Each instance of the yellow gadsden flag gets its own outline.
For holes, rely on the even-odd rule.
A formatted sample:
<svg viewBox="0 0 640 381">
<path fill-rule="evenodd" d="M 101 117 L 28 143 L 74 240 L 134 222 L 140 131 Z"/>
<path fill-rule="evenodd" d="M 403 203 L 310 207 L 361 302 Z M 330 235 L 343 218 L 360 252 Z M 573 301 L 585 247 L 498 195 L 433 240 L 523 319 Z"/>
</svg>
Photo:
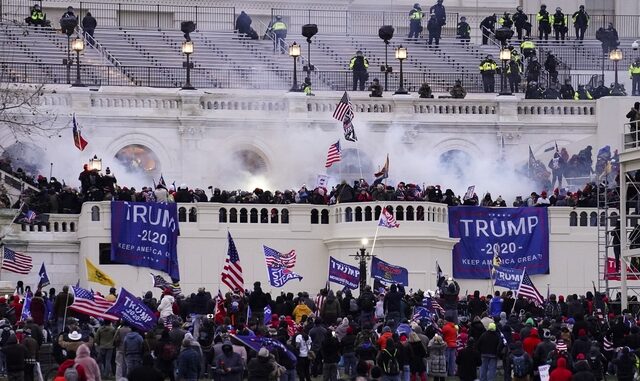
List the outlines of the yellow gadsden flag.
<svg viewBox="0 0 640 381">
<path fill-rule="evenodd" d="M 97 267 L 86 257 L 85 260 L 87 271 L 87 276 L 89 281 L 94 282 L 113 287 L 115 286 L 115 282 L 106 274 Z"/>
</svg>

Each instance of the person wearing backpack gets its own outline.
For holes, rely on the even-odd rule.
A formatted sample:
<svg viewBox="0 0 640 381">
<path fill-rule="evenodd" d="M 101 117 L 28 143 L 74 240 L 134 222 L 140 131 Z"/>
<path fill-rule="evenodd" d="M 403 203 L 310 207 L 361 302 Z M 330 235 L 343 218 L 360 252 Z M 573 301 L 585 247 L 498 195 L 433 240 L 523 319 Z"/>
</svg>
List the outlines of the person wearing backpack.
<svg viewBox="0 0 640 381">
<path fill-rule="evenodd" d="M 102 376 L 105 378 L 110 378 L 112 374 L 112 365 L 114 346 L 115 329 L 109 320 L 105 320 L 102 326 L 97 331 L 95 335 L 95 343 L 98 350 L 98 359 Z"/>
<path fill-rule="evenodd" d="M 322 373 L 324 381 L 337 381 L 338 363 L 340 359 L 340 349 L 338 340 L 337 340 L 335 332 L 331 330 L 326 330 L 325 338 L 322 343 L 320 351 L 323 361 Z"/>
<path fill-rule="evenodd" d="M 143 338 L 136 330 L 132 328 L 132 331 L 127 334 L 124 338 L 123 343 L 123 348 L 126 372 L 123 374 L 128 374 L 129 371 L 134 369 L 142 365 L 142 357 L 144 353 L 143 346 L 144 342 Z"/>
<path fill-rule="evenodd" d="M 87 379 L 84 368 L 81 364 L 76 364 L 74 357 L 69 357 L 61 363 L 58 368 L 54 381 L 86 381 Z"/>
<path fill-rule="evenodd" d="M 395 343 L 393 339 L 389 338 L 386 343 L 385 349 L 381 350 L 378 355 L 377 362 L 378 366 L 382 371 L 382 379 L 386 381 L 400 381 L 400 367 L 397 356 L 398 356 L 398 351 Z"/>
<path fill-rule="evenodd" d="M 511 366 L 512 381 L 529 381 L 529 376 L 532 371 L 533 366 L 533 362 L 530 356 L 523 350 L 522 344 L 519 340 L 513 344 L 514 348 L 509 356 L 509 362 Z"/>
</svg>

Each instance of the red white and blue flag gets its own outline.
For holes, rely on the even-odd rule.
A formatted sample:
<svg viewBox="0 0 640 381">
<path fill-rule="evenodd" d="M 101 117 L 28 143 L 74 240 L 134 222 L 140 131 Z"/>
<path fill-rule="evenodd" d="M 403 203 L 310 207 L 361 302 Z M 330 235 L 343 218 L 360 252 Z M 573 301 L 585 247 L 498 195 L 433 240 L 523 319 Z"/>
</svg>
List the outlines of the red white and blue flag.
<svg viewBox="0 0 640 381">
<path fill-rule="evenodd" d="M 106 313 L 106 311 L 112 307 L 114 303 L 107 300 L 99 294 L 95 292 L 77 286 L 73 286 L 72 288 L 74 295 L 74 301 L 68 308 L 86 315 L 115 321 L 120 320 L 117 316 Z"/>
<path fill-rule="evenodd" d="M 390 228 L 398 228 L 399 226 L 394 216 L 385 208 L 383 208 L 378 222 L 378 226 L 380 226 Z"/>
<path fill-rule="evenodd" d="M 333 164 L 341 161 L 341 154 L 340 141 L 338 140 L 337 142 L 331 145 L 330 146 L 328 150 L 325 166 L 327 168 L 331 167 Z"/>
<path fill-rule="evenodd" d="M 73 120 L 73 135 L 74 145 L 81 151 L 83 151 L 88 144 L 88 143 L 82 136 L 82 134 L 78 126 L 75 114 L 74 112 L 72 122 Z"/>
<path fill-rule="evenodd" d="M 2 246 L 2 264 L 1 269 L 20 274 L 29 274 L 33 266 L 31 257 L 27 255 L 18 253 L 10 249 L 5 246 Z"/>
<path fill-rule="evenodd" d="M 268 266 L 289 268 L 290 269 L 295 267 L 297 256 L 295 250 L 292 250 L 288 253 L 283 254 L 271 248 L 264 246 L 265 260 Z"/>
<path fill-rule="evenodd" d="M 522 295 L 525 298 L 531 301 L 538 306 L 542 306 L 544 301 L 543 295 L 539 292 L 526 272 L 526 269 L 524 269 L 522 275 L 519 287 L 517 293 L 518 296 Z"/>
<path fill-rule="evenodd" d="M 238 252 L 235 244 L 229 232 L 228 233 L 228 253 L 221 275 L 221 282 L 226 285 L 232 290 L 244 293 L 244 287 L 243 272 Z"/>
</svg>

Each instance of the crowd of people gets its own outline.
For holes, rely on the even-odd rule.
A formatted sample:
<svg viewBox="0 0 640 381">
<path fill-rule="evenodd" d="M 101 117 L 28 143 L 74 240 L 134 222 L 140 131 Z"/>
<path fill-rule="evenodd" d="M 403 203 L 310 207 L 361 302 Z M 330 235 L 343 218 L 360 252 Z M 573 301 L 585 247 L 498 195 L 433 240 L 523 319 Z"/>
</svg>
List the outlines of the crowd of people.
<svg viewBox="0 0 640 381">
<path fill-rule="evenodd" d="M 209 193 L 201 188 L 190 189 L 186 184 L 166 186 L 163 179 L 153 187 L 143 187 L 139 190 L 119 184 L 108 166 L 104 174 L 86 165 L 79 176 L 80 188 L 76 189 L 58 181 L 55 177 L 48 179 L 42 175 L 32 176 L 20 168 L 13 170 L 10 159 L 0 159 L 0 169 L 38 189 L 25 188 L 20 199 L 11 203 L 5 189 L 0 188 L 0 206 L 18 208 L 24 201 L 35 213 L 79 213 L 84 201 L 110 201 L 169 202 L 187 203 L 198 202 L 274 204 L 305 203 L 319 205 L 330 205 L 338 203 L 386 201 L 421 201 L 441 203 L 451 206 L 466 205 L 495 206 L 552 206 L 597 207 L 598 186 L 604 192 L 608 177 L 611 185 L 616 179 L 611 173 L 617 173 L 618 153 L 606 146 L 599 150 L 596 156 L 595 167 L 592 158 L 592 147 L 588 146 L 577 153 L 570 155 L 566 148 L 557 149 L 548 165 L 535 158 L 521 169 L 522 176 L 531 179 L 541 191 L 532 192 L 529 196 L 519 196 L 511 203 L 499 196 L 494 199 L 489 192 L 480 196 L 476 194 L 457 194 L 451 189 L 444 188 L 437 184 L 433 185 L 399 182 L 395 186 L 378 181 L 370 185 L 364 178 L 350 183 L 343 181 L 330 189 L 320 186 L 309 188 L 303 184 L 298 190 L 292 189 L 271 191 L 257 188 L 251 191 L 233 190 L 229 191 L 209 186 Z M 577 184 L 567 184 L 568 179 L 580 179 L 580 189 L 571 189 Z"/>
<path fill-rule="evenodd" d="M 508 381 L 540 379 L 539 367 L 549 365 L 550 381 L 589 380 L 600 381 L 613 374 L 620 380 L 632 380 L 639 361 L 635 354 L 640 348 L 640 331 L 635 310 L 620 310 L 620 299 L 612 300 L 597 291 L 564 296 L 551 293 L 544 302 L 534 302 L 521 294 L 515 299 L 511 291 L 483 295 L 477 290 L 470 295 L 461 295 L 458 282 L 442 277 L 437 291 L 411 291 L 397 284 L 366 286 L 357 296 L 348 287 L 336 292 L 326 287 L 315 293 L 281 293 L 275 296 L 263 291 L 260 282 L 254 282 L 253 289 L 213 295 L 202 287 L 187 296 L 164 289 L 158 299 L 149 290 L 140 300 L 158 316 L 157 326 L 145 333 L 124 321 L 112 321 L 80 313 L 73 309 L 74 295 L 66 285 L 59 294 L 55 289 L 33 291 L 19 282 L 10 303 L 0 297 L 0 372 L 13 380 L 32 380 L 36 366 L 56 374 L 55 380 L 98 381 L 102 379 L 154 380 L 198 380 L 206 377 L 216 380 L 308 380 L 321 376 L 323 380 L 420 380 L 456 377 L 463 381 L 494 381 L 499 378 Z M 40 357 L 40 350 L 47 345 L 56 362 L 46 365 Z M 21 312 L 26 298 L 31 300 L 28 317 Z M 112 302 L 118 297 L 113 287 L 105 298 Z M 261 343 L 252 347 L 247 340 Z"/>
</svg>

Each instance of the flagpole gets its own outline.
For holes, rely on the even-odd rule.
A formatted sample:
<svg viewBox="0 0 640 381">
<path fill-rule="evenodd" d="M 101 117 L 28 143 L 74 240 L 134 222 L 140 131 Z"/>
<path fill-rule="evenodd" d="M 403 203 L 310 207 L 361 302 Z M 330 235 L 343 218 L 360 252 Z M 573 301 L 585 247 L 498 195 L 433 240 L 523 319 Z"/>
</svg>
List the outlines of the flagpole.
<svg viewBox="0 0 640 381">
<path fill-rule="evenodd" d="M 377 238 L 379 230 L 380 224 L 379 226 L 379 222 L 376 227 L 376 231 L 375 232 L 373 241 L 371 250 L 370 255 L 373 256 L 374 251 Z"/>
<path fill-rule="evenodd" d="M 361 179 L 364 178 L 363 175 L 361 161 L 359 151 L 359 143 L 357 139 L 356 141 L 356 150 L 358 162 L 359 167 L 360 177 Z"/>
</svg>

